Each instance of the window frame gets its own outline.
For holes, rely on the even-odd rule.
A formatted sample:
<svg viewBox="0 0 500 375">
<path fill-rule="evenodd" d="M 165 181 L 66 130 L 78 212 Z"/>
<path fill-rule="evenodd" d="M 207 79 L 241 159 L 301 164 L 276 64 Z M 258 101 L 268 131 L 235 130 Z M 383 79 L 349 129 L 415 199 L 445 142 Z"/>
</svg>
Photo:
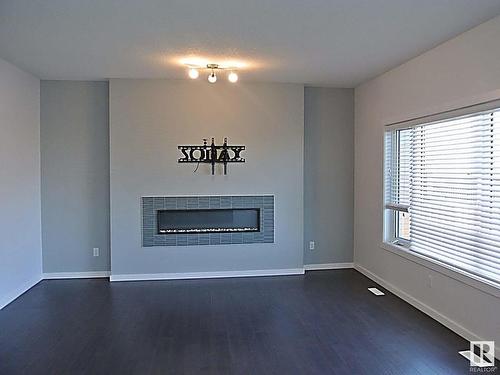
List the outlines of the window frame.
<svg viewBox="0 0 500 375">
<path fill-rule="evenodd" d="M 470 273 L 465 270 L 455 267 L 451 265 L 410 250 L 410 241 L 403 238 L 397 237 L 397 223 L 396 216 L 400 210 L 393 208 L 387 207 L 386 196 L 386 187 L 385 183 L 386 177 L 386 133 L 411 128 L 420 124 L 446 120 L 483 111 L 494 110 L 500 108 L 500 99 L 494 99 L 478 104 L 471 105 L 426 116 L 417 117 L 413 119 L 391 123 L 383 126 L 383 144 L 384 148 L 383 157 L 384 162 L 382 174 L 384 183 L 382 192 L 383 194 L 382 205 L 383 219 L 383 237 L 379 247 L 388 251 L 440 273 L 494 296 L 500 299 L 500 284 Z M 399 139 L 398 141 L 398 153 L 399 151 Z"/>
<path fill-rule="evenodd" d="M 400 222 L 400 214 L 403 213 L 410 215 L 411 214 L 407 211 L 395 211 L 393 212 L 394 218 L 394 243 L 395 243 L 408 248 L 410 247 L 410 240 L 406 238 L 401 236 L 399 232 Z"/>
<path fill-rule="evenodd" d="M 410 241 L 402 237 L 398 236 L 399 228 L 399 212 L 405 212 L 409 214 L 408 208 L 404 208 L 403 205 L 399 207 L 394 206 L 387 203 L 384 198 L 384 242 L 404 247 L 409 249 L 410 245 Z M 399 165 L 400 143 L 400 132 L 410 128 L 408 127 L 404 127 L 390 130 L 392 139 L 391 141 L 396 143 L 398 146 L 392 149 L 393 153 L 390 159 L 398 158 L 398 163 Z M 400 173 L 400 169 L 398 164 L 398 178 Z M 384 197 L 386 193 L 384 185 Z M 384 174 L 386 169 L 384 165 Z M 384 151 L 385 149 L 385 143 L 384 145 Z M 384 160 L 386 157 L 384 154 Z"/>
</svg>

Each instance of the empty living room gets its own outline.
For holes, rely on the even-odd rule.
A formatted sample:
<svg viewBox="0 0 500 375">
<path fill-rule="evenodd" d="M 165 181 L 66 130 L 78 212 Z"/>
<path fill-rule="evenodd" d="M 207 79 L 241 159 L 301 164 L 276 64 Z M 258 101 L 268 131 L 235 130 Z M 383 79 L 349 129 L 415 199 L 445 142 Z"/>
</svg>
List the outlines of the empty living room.
<svg viewBox="0 0 500 375">
<path fill-rule="evenodd" d="M 217 0 L 213 1 L 109 0 L 0 0 L 0 375 L 156 374 L 271 375 L 447 375 L 500 373 L 500 0 Z"/>
</svg>

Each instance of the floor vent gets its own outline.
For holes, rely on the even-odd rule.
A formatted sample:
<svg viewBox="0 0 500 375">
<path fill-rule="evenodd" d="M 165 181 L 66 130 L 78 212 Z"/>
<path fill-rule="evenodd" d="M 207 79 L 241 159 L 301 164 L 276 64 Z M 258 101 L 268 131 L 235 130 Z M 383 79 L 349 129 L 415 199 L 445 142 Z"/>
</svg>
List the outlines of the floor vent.
<svg viewBox="0 0 500 375">
<path fill-rule="evenodd" d="M 373 287 L 369 288 L 368 289 L 368 290 L 377 296 L 379 296 L 386 295 L 384 293 L 377 288 Z"/>
</svg>

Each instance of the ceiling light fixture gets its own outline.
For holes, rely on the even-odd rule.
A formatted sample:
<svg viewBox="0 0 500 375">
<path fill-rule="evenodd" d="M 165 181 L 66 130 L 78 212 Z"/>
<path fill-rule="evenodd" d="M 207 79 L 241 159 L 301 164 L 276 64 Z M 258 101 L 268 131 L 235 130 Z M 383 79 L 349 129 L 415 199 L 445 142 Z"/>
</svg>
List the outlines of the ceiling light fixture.
<svg viewBox="0 0 500 375">
<path fill-rule="evenodd" d="M 217 77 L 214 70 L 220 69 L 219 68 L 218 64 L 207 64 L 207 69 L 211 69 L 211 73 L 210 74 L 208 77 L 208 82 L 213 83 L 214 83 L 217 81 Z"/>
<path fill-rule="evenodd" d="M 229 70 L 229 74 L 227 76 L 228 81 L 235 84 L 238 80 L 238 75 L 235 71 L 233 67 L 223 67 L 216 64 L 212 63 L 205 66 L 195 66 L 191 64 L 188 65 L 189 69 L 188 74 L 191 79 L 197 79 L 199 76 L 201 70 L 209 70 L 210 72 L 207 78 L 209 83 L 217 83 L 217 72 L 223 70 Z"/>
<path fill-rule="evenodd" d="M 199 71 L 195 68 L 190 68 L 188 73 L 190 78 L 193 79 L 197 79 L 199 76 Z"/>
<path fill-rule="evenodd" d="M 208 82 L 211 83 L 215 83 L 217 81 L 217 77 L 214 71 L 212 71 L 208 77 Z"/>
<path fill-rule="evenodd" d="M 228 76 L 228 80 L 232 83 L 236 83 L 238 81 L 238 77 L 237 73 L 236 73 L 233 71 L 231 71 Z"/>
</svg>

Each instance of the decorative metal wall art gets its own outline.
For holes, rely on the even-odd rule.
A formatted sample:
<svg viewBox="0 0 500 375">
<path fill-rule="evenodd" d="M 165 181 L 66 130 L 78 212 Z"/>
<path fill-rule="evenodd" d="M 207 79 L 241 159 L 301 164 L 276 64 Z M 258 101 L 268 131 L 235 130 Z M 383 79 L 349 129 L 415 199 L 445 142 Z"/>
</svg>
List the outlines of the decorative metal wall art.
<svg viewBox="0 0 500 375">
<path fill-rule="evenodd" d="M 207 163 L 211 164 L 211 171 L 213 176 L 215 173 L 215 163 L 222 163 L 224 166 L 224 175 L 227 175 L 227 163 L 244 163 L 245 159 L 241 157 L 241 153 L 246 147 L 242 145 L 227 145 L 227 138 L 224 138 L 224 143 L 221 145 L 215 145 L 213 137 L 209 146 L 207 143 L 207 139 L 203 139 L 203 145 L 179 145 L 178 148 L 184 156 L 178 159 L 178 163 Z"/>
</svg>

